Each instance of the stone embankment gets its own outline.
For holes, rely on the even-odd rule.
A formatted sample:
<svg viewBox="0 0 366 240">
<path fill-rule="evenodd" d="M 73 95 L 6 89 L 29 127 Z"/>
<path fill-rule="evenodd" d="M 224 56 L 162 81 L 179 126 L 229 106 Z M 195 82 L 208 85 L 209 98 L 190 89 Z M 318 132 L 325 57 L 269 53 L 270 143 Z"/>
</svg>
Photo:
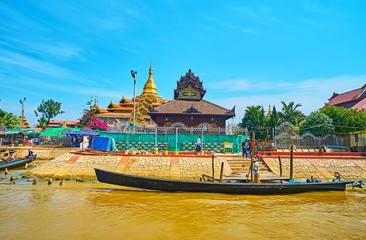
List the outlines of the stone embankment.
<svg viewBox="0 0 366 240">
<path fill-rule="evenodd" d="M 37 160 L 50 160 L 58 157 L 71 151 L 76 150 L 73 148 L 62 148 L 42 147 L 18 147 L 20 148 L 15 148 L 16 152 L 15 153 L 15 157 L 18 158 L 22 158 L 28 155 L 28 149 L 30 149 L 35 153 L 33 154 L 37 154 Z"/>
<path fill-rule="evenodd" d="M 294 155 L 293 162 L 293 177 L 300 179 L 309 178 L 313 176 L 318 179 L 334 179 L 335 172 L 340 173 L 344 178 L 351 179 L 366 179 L 366 157 L 361 154 L 341 154 L 337 153 L 329 154 L 303 154 Z M 282 156 L 262 156 L 265 163 L 271 172 L 277 175 L 280 175 L 282 167 L 282 176 L 290 176 L 290 158 L 289 154 L 286 155 L 282 154 Z"/>
<path fill-rule="evenodd" d="M 204 156 L 186 155 L 179 156 L 173 155 L 142 155 L 138 156 L 115 153 L 75 152 L 68 152 L 50 161 L 32 169 L 26 172 L 25 175 L 41 177 L 42 178 L 49 177 L 67 179 L 79 177 L 80 179 L 92 180 L 96 179 L 94 168 L 99 168 L 112 171 L 129 174 L 143 176 L 165 178 L 171 179 L 198 180 L 203 174 L 212 175 L 212 157 L 208 155 Z M 221 162 L 224 162 L 224 175 L 230 174 L 231 170 L 225 159 L 221 157 L 216 157 L 214 163 L 215 173 L 215 177 L 219 178 L 221 166 Z"/>
</svg>

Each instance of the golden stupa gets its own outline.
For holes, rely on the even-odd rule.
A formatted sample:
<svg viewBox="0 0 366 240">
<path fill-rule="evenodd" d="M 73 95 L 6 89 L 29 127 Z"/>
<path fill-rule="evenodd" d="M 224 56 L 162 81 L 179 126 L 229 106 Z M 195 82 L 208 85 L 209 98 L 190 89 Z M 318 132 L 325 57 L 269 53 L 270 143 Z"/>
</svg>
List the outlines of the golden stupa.
<svg viewBox="0 0 366 240">
<path fill-rule="evenodd" d="M 135 106 L 136 112 L 135 117 L 135 121 L 136 125 L 142 126 L 150 124 L 153 124 L 152 118 L 148 115 L 149 107 L 152 108 L 159 106 L 171 100 L 169 99 L 165 100 L 157 94 L 157 89 L 153 79 L 153 68 L 151 63 L 149 70 L 149 76 L 147 81 L 144 86 L 143 91 L 140 95 L 136 97 Z M 96 100 L 92 109 L 94 109 L 97 116 L 105 121 L 109 124 L 114 124 L 117 122 L 128 122 L 133 123 L 133 107 L 134 103 L 133 99 L 128 99 L 123 96 L 119 103 L 114 103 L 112 100 L 106 109 L 100 108 L 97 104 Z"/>
</svg>

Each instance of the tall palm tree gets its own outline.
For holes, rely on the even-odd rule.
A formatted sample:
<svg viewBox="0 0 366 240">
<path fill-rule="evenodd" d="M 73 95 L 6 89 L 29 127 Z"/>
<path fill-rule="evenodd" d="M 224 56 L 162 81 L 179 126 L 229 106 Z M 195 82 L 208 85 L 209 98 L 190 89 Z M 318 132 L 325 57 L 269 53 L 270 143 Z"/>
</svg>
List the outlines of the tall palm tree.
<svg viewBox="0 0 366 240">
<path fill-rule="evenodd" d="M 282 112 L 279 113 L 282 120 L 283 121 L 291 122 L 292 124 L 297 125 L 304 119 L 305 119 L 305 115 L 299 110 L 297 110 L 297 108 L 303 106 L 300 104 L 293 105 L 295 104 L 294 102 L 290 102 L 288 105 L 283 101 L 281 101 L 282 105 Z"/>
</svg>

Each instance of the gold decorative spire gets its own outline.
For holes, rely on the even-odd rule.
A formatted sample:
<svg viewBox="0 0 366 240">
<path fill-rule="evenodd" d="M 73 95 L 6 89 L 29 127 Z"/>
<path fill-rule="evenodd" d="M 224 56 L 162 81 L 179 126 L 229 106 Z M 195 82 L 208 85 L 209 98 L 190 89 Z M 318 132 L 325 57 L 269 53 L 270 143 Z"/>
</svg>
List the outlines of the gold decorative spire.
<svg viewBox="0 0 366 240">
<path fill-rule="evenodd" d="M 143 93 L 141 94 L 148 94 L 157 95 L 156 85 L 155 84 L 153 80 L 153 72 L 152 63 L 151 63 L 149 71 L 149 76 L 148 80 L 145 84 L 143 89 Z"/>
</svg>

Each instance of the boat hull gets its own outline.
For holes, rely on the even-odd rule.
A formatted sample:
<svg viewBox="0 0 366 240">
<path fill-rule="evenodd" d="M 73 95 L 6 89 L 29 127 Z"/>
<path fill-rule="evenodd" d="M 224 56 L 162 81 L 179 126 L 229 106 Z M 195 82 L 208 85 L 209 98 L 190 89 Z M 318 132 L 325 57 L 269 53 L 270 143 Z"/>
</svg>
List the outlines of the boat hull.
<svg viewBox="0 0 366 240">
<path fill-rule="evenodd" d="M 7 162 L 1 163 L 0 164 L 0 171 L 7 169 L 5 168 L 9 169 L 16 168 L 24 166 L 28 163 L 29 163 L 33 162 L 36 158 L 37 155 L 34 155 L 32 158 L 28 159 L 22 158 L 24 159 L 19 159 Z"/>
<path fill-rule="evenodd" d="M 321 183 L 241 183 L 219 182 L 186 181 L 182 180 L 165 179 L 145 177 L 123 174 L 99 169 L 95 169 L 96 174 L 98 181 L 111 184 L 129 187 L 154 190 L 177 192 L 202 192 L 217 193 L 240 194 L 283 194 L 298 193 L 318 191 L 345 191 L 346 185 L 351 184 L 355 181 L 319 182 Z"/>
</svg>

